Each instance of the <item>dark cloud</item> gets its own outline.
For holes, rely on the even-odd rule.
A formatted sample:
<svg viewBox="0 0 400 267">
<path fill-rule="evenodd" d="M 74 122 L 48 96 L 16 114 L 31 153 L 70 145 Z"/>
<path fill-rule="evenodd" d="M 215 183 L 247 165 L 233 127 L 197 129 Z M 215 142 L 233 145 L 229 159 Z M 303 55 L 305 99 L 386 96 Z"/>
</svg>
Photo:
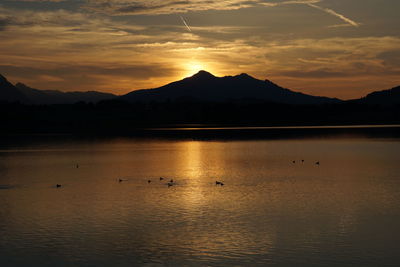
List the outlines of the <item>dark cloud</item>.
<svg viewBox="0 0 400 267">
<path fill-rule="evenodd" d="M 256 6 L 264 1 L 258 0 L 222 0 L 218 1 L 202 0 L 184 0 L 180 1 L 162 0 L 151 1 L 141 0 L 132 1 L 126 0 L 88 0 L 88 4 L 84 6 L 89 10 L 114 15 L 139 14 L 146 14 L 150 15 L 179 13 L 191 11 L 218 10 L 228 10 L 237 9 L 243 7 L 247 7 Z"/>
<path fill-rule="evenodd" d="M 137 13 L 142 12 L 155 10 L 159 10 L 165 8 L 177 6 L 186 5 L 190 4 L 190 2 L 188 1 L 177 1 L 173 2 L 170 2 L 165 4 L 151 5 L 146 5 L 144 2 L 143 4 L 139 3 L 124 6 L 116 9 L 115 11 L 119 13 Z"/>
<path fill-rule="evenodd" d="M 400 68 L 400 50 L 392 50 L 394 51 L 389 51 L 379 54 L 378 57 L 379 59 L 383 60 L 384 64 L 389 67 L 395 67 Z"/>
<path fill-rule="evenodd" d="M 289 77 L 302 78 L 330 78 L 347 77 L 353 75 L 351 72 L 351 74 L 347 72 L 343 71 L 335 71 L 327 69 L 316 69 L 318 70 L 306 71 L 300 71 L 302 70 L 295 71 L 291 71 L 279 72 L 279 74 L 285 76 Z"/>
<path fill-rule="evenodd" d="M 312 78 L 316 79 L 333 78 L 344 78 L 360 76 L 368 76 L 372 77 L 375 76 L 385 76 L 398 75 L 400 74 L 400 70 L 391 70 L 372 68 L 365 68 L 365 64 L 359 63 L 364 67 L 359 69 L 352 69 L 351 71 L 347 70 L 339 71 L 341 70 L 333 70 L 324 68 L 308 71 L 297 70 L 291 71 L 278 72 L 278 75 L 289 77 L 298 78 Z"/>
<path fill-rule="evenodd" d="M 40 89 L 52 89 L 68 91 L 82 91 L 93 90 L 117 93 L 126 93 L 134 89 L 140 89 L 147 88 L 142 85 L 145 80 L 152 78 L 169 77 L 175 74 L 177 70 L 167 65 L 145 64 L 141 65 L 119 66 L 107 66 L 71 65 L 52 68 L 47 68 L 23 66 L 0 65 L 0 73 L 6 77 L 12 77 L 14 82 L 23 82 Z"/>
<path fill-rule="evenodd" d="M 72 65 L 51 68 L 30 67 L 22 66 L 0 65 L 0 73 L 3 73 L 13 75 L 22 75 L 28 77 L 34 77 L 40 75 L 49 75 L 61 77 L 80 75 L 84 73 L 88 75 L 101 75 L 117 77 L 139 78 L 146 79 L 160 76 L 171 75 L 176 69 L 167 65 L 145 64 L 141 64 L 139 65 L 117 66 L 107 67 L 109 66 Z"/>
<path fill-rule="evenodd" d="M 275 82 L 292 81 L 291 87 L 296 88 L 296 84 L 315 90 L 323 90 L 324 82 L 343 85 L 345 80 L 352 86 L 361 88 L 373 80 L 377 83 L 398 82 L 394 76 L 400 68 L 400 40 L 398 31 L 399 17 L 395 11 L 400 7 L 400 0 L 387 0 L 389 4 L 379 4 L 379 0 L 231 0 L 210 1 L 209 0 L 68 0 L 55 2 L 35 0 L 2 0 L 0 6 L 0 73 L 11 76 L 13 81 L 25 81 L 40 88 L 70 90 L 116 88 L 147 88 L 157 86 L 190 74 L 199 65 L 218 75 L 230 75 L 241 72 L 246 72 L 262 79 L 269 76 L 281 78 Z M 345 22 L 347 18 L 364 23 L 359 27 L 331 27 Z M 183 16 L 192 30 L 190 34 L 178 16 Z M 321 9 L 314 8 L 306 3 L 316 3 Z M 370 10 L 370 14 L 365 13 L 366 8 Z"/>
<path fill-rule="evenodd" d="M 22 27 L 39 26 L 55 26 L 72 27 L 81 25 L 88 22 L 84 21 L 91 18 L 78 13 L 72 13 L 62 10 L 54 12 L 34 12 L 30 11 L 14 12 L 7 10 L 7 14 L 0 14 L 0 30 L 3 26 L 3 29 L 9 26 L 18 26 Z M 0 12 L 2 11 L 0 8 Z"/>
<path fill-rule="evenodd" d="M 8 25 L 12 24 L 12 20 L 11 19 L 6 17 L 2 18 L 0 16 L 0 31 L 6 30 L 5 29 Z"/>
</svg>

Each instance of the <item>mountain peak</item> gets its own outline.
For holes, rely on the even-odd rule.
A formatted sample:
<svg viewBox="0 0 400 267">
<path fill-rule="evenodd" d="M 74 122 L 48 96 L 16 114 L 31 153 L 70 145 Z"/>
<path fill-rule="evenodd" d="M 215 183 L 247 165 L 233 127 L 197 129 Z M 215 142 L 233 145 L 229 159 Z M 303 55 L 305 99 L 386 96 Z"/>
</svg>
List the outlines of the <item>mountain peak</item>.
<svg viewBox="0 0 400 267">
<path fill-rule="evenodd" d="M 0 81 L 1 83 L 8 82 L 8 81 L 4 76 L 0 74 Z"/>
<path fill-rule="evenodd" d="M 13 85 L 3 76 L 0 73 L 0 99 L 1 101 L 18 102 L 24 102 L 24 103 L 28 102 L 28 99 Z"/>
<path fill-rule="evenodd" d="M 19 82 L 15 84 L 15 87 L 20 88 L 28 88 L 28 86 L 23 83 Z"/>
<path fill-rule="evenodd" d="M 200 71 L 191 77 L 196 78 L 215 78 L 215 76 L 209 72 L 208 72 L 204 70 L 200 70 Z"/>
<path fill-rule="evenodd" d="M 246 73 L 242 73 L 236 76 L 237 77 L 241 79 L 245 79 L 248 80 L 252 79 L 250 80 L 254 80 L 255 78 Z"/>
<path fill-rule="evenodd" d="M 237 76 L 241 77 L 252 77 L 246 73 L 242 73 Z"/>
<path fill-rule="evenodd" d="M 337 100 L 333 99 L 317 97 L 288 90 L 274 84 L 264 82 L 244 73 L 234 76 L 217 77 L 206 71 L 203 70 L 192 76 L 179 81 L 174 82 L 158 88 L 154 88 L 150 90 L 140 90 L 132 92 L 120 97 L 122 99 L 131 102 L 153 102 L 182 101 L 192 101 L 218 103 L 219 102 L 250 102 L 254 101 L 259 103 L 264 101 L 269 103 L 302 104 L 337 103 Z"/>
</svg>

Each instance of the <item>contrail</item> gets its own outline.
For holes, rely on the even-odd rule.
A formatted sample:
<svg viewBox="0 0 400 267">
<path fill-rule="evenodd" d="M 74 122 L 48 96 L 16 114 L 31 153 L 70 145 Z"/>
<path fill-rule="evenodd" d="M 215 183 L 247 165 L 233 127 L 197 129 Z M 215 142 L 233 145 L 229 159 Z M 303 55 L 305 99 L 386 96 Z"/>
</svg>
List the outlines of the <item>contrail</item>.
<svg viewBox="0 0 400 267">
<path fill-rule="evenodd" d="M 339 18 L 349 24 L 355 27 L 359 27 L 360 25 L 360 24 L 348 18 L 343 15 L 340 14 L 333 10 L 328 8 L 324 8 L 311 3 L 306 3 L 306 5 L 307 5 L 314 8 L 318 9 L 327 13 L 335 16 Z"/>
<path fill-rule="evenodd" d="M 273 3 L 264 3 L 261 5 L 273 7 L 283 5 L 299 4 L 303 4 L 316 9 L 337 17 L 350 25 L 355 27 L 359 27 L 361 24 L 354 21 L 348 18 L 341 14 L 340 14 L 333 10 L 328 8 L 324 8 L 317 5 L 315 4 L 321 2 L 321 0 L 290 0 L 286 1 Z"/>
<path fill-rule="evenodd" d="M 191 31 L 192 33 L 191 29 L 185 20 L 181 15 L 180 17 L 181 19 L 184 24 L 190 33 Z"/>
</svg>

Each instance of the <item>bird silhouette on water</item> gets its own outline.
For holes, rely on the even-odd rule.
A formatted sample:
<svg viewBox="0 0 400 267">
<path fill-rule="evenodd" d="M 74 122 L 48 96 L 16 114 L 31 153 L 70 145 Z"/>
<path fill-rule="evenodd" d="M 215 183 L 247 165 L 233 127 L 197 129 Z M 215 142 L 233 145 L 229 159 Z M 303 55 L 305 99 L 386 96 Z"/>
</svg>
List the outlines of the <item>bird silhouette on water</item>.
<svg viewBox="0 0 400 267">
<path fill-rule="evenodd" d="M 320 165 L 320 162 L 318 161 L 314 164 L 319 165 Z"/>
<path fill-rule="evenodd" d="M 162 177 L 159 178 L 160 182 L 161 181 L 165 179 Z"/>
<path fill-rule="evenodd" d="M 60 184 L 56 184 L 56 188 L 59 188 L 63 185 Z"/>
<path fill-rule="evenodd" d="M 148 183 L 151 183 L 151 180 L 148 180 Z"/>
<path fill-rule="evenodd" d="M 218 181 L 214 182 L 217 184 L 215 185 L 219 185 L 223 186 L 225 184 L 222 182 Z"/>
</svg>

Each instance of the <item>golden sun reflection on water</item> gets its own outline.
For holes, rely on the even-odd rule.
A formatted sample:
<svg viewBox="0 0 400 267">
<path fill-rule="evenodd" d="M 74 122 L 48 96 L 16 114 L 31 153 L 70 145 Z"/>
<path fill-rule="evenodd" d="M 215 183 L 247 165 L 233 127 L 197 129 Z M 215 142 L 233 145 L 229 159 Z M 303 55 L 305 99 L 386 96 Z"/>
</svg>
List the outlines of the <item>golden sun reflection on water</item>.
<svg viewBox="0 0 400 267">
<path fill-rule="evenodd" d="M 182 145 L 185 151 L 185 155 L 182 160 L 184 161 L 184 165 L 188 166 L 187 167 L 186 172 L 185 172 L 187 176 L 194 180 L 195 180 L 196 177 L 201 177 L 203 172 L 202 166 L 202 158 L 203 154 L 202 143 L 197 141 L 189 141 L 187 142 L 183 142 Z"/>
<path fill-rule="evenodd" d="M 204 185 L 207 184 L 206 167 L 203 163 L 204 158 L 204 152 L 203 143 L 196 141 L 188 141 L 181 144 L 183 152 L 181 159 L 181 165 L 184 169 L 184 175 L 183 179 L 186 180 L 190 190 L 186 190 L 186 193 L 182 195 L 184 199 L 183 199 L 182 203 L 184 203 L 187 208 L 199 206 L 204 205 L 205 200 L 204 189 Z"/>
<path fill-rule="evenodd" d="M 49 266 L 56 266 L 64 252 L 70 254 L 71 260 L 82 265 L 122 265 L 121 261 L 140 266 L 149 262 L 185 266 L 205 264 L 227 266 L 265 266 L 271 263 L 276 266 L 294 266 L 298 262 L 312 262 L 314 266 L 328 266 L 327 253 L 335 253 L 341 262 L 351 262 L 355 266 L 364 266 L 376 257 L 398 259 L 397 240 L 392 239 L 399 223 L 399 208 L 400 199 L 398 173 L 399 143 L 394 141 L 344 140 L 319 140 L 191 141 L 136 140 L 127 138 L 88 142 L 78 141 L 69 143 L 39 144 L 8 152 L 0 152 L 0 198 L 3 207 L 0 211 L 0 249 L 6 259 L 14 259 L 15 251 L 31 257 L 19 259 L 23 264 L 15 266 L 28 266 L 37 250 L 44 255 L 55 255 Z M 174 179 L 175 185 L 169 188 L 166 184 L 167 179 Z M 222 180 L 226 186 L 215 186 L 215 180 Z M 313 164 L 317 159 L 321 161 L 320 167 Z M 37 249 L 32 252 L 25 249 L 29 246 Z M 366 255 L 364 251 L 374 251 L 373 255 Z M 62 188 L 54 188 L 57 183 L 63 184 Z M 167 177 L 164 181 L 159 181 L 160 176 Z M 127 180 L 118 182 L 119 176 Z"/>
<path fill-rule="evenodd" d="M 222 187 L 215 184 L 215 180 L 220 180 L 229 179 L 227 171 L 229 162 L 226 158 L 230 153 L 226 143 L 222 142 L 212 142 L 212 147 L 208 142 L 192 141 L 188 141 L 179 143 L 182 149 L 181 166 L 185 166 L 183 180 L 187 180 L 187 184 L 183 187 L 178 184 L 175 192 L 178 198 L 179 204 L 184 211 L 181 214 L 185 221 L 190 222 L 189 225 L 195 229 L 200 228 L 199 223 L 204 223 L 210 227 L 206 232 L 186 236 L 192 240 L 191 245 L 191 249 L 204 257 L 214 257 L 223 251 L 228 251 L 232 248 L 232 254 L 225 256 L 233 258 L 244 250 L 251 251 L 258 247 L 259 252 L 267 254 L 274 248 L 275 238 L 275 229 L 271 228 L 261 236 L 257 234 L 256 227 L 252 222 L 248 221 L 247 222 L 235 223 L 233 217 L 242 210 L 243 206 L 239 203 L 232 204 L 241 198 L 241 193 L 237 193 L 237 188 L 233 183 Z M 212 213 L 215 220 L 207 220 Z M 242 199 L 246 204 L 248 199 Z"/>
</svg>

